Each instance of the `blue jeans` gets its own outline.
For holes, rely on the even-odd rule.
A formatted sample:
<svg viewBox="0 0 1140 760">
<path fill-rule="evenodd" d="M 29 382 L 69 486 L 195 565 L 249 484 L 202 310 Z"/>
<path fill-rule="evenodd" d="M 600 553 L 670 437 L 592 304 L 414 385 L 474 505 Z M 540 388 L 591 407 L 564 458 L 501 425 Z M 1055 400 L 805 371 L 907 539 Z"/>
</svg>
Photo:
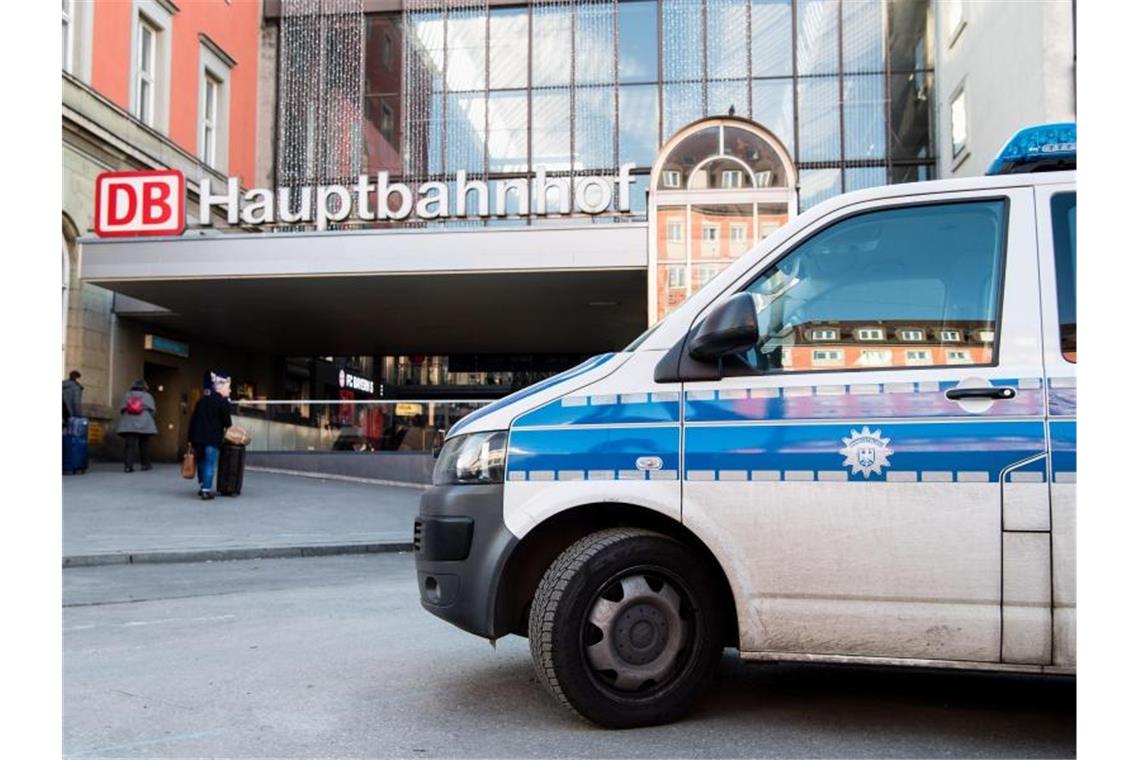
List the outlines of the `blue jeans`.
<svg viewBox="0 0 1140 760">
<path fill-rule="evenodd" d="M 220 451 L 218 447 L 206 446 L 196 450 L 199 489 L 203 491 L 209 491 L 213 489 Z"/>
</svg>

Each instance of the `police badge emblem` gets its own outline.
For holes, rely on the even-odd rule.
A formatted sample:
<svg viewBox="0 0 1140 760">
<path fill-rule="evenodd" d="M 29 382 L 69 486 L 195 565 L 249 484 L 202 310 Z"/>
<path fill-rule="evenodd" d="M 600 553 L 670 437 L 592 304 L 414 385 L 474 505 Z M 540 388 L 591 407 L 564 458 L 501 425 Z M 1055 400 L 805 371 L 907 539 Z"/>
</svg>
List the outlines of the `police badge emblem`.
<svg viewBox="0 0 1140 760">
<path fill-rule="evenodd" d="M 888 459 L 894 452 L 888 445 L 892 439 L 882 437 L 881 429 L 872 432 L 865 425 L 862 431 L 851 429 L 851 436 L 842 439 L 845 446 L 837 452 L 845 456 L 843 466 L 851 468 L 851 475 L 862 474 L 866 480 L 873 473 L 877 475 L 882 474 L 882 468 L 891 466 Z"/>
</svg>

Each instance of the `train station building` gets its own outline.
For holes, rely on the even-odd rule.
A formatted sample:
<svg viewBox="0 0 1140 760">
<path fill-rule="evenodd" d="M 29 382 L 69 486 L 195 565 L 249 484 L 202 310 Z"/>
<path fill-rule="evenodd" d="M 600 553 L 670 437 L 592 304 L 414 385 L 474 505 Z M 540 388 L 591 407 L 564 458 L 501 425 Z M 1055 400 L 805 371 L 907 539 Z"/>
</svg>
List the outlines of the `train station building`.
<svg viewBox="0 0 1140 760">
<path fill-rule="evenodd" d="M 289 402 L 294 424 L 315 426 L 318 402 L 407 401 L 404 417 L 423 416 L 423 401 L 492 399 L 595 354 L 624 346 L 795 214 L 837 194 L 864 187 L 934 178 L 940 171 L 936 76 L 939 13 L 925 0 L 568 0 L 523 2 L 416 0 L 288 0 L 203 7 L 160 0 L 64 6 L 64 309 L 67 323 L 63 365 L 82 370 L 92 417 L 111 420 L 118 396 L 139 376 L 158 388 L 164 452 L 173 455 L 205 368 L 226 369 L 249 402 Z M 184 229 L 169 236 L 100 236 L 94 179 L 103 171 L 177 169 L 184 178 Z M 358 448 L 398 448 L 384 414 L 354 421 Z M 313 434 L 288 445 L 319 450 L 344 437 Z"/>
</svg>

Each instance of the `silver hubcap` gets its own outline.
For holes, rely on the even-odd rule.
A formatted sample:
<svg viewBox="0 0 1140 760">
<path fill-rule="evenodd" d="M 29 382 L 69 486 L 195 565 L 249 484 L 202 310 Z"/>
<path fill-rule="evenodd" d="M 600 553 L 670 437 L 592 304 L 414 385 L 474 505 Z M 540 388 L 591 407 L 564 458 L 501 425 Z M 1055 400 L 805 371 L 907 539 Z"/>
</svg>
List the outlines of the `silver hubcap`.
<svg viewBox="0 0 1140 760">
<path fill-rule="evenodd" d="M 652 585 L 645 575 L 639 574 L 625 577 L 604 592 L 606 596 L 614 596 L 620 586 L 621 599 L 615 602 L 604 596 L 598 598 L 589 613 L 588 622 L 602 634 L 600 640 L 586 646 L 587 659 L 595 670 L 611 676 L 613 686 L 619 690 L 632 691 L 639 689 L 649 682 L 660 683 L 669 675 L 688 636 L 688 624 L 681 616 L 681 599 L 676 590 L 666 581 L 655 581 Z"/>
</svg>

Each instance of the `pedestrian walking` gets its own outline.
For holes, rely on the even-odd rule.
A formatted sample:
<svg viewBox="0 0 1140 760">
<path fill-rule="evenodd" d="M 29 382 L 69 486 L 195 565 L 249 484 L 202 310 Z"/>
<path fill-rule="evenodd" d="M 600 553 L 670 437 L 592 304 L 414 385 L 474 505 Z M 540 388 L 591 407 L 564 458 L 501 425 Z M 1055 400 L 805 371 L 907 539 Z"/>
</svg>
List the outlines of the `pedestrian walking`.
<svg viewBox="0 0 1140 760">
<path fill-rule="evenodd" d="M 189 439 L 197 462 L 199 490 L 199 496 L 204 500 L 214 499 L 213 487 L 216 474 L 220 450 L 224 441 L 225 430 L 232 425 L 229 399 L 230 395 L 230 378 L 222 373 L 210 373 L 211 387 L 208 393 L 204 392 L 195 407 L 190 420 Z"/>
<path fill-rule="evenodd" d="M 72 370 L 69 374 L 68 380 L 63 381 L 62 385 L 63 403 L 68 412 L 68 417 L 82 417 L 82 396 L 84 388 L 78 381 L 81 376 L 80 372 L 76 370 Z"/>
<path fill-rule="evenodd" d="M 144 471 L 151 469 L 148 447 L 149 438 L 158 433 L 155 418 L 156 405 L 145 380 L 139 379 L 132 384 L 131 388 L 124 396 L 121 404 L 117 432 L 125 440 L 126 448 L 124 472 L 133 472 L 135 462 L 138 461 Z"/>
</svg>

